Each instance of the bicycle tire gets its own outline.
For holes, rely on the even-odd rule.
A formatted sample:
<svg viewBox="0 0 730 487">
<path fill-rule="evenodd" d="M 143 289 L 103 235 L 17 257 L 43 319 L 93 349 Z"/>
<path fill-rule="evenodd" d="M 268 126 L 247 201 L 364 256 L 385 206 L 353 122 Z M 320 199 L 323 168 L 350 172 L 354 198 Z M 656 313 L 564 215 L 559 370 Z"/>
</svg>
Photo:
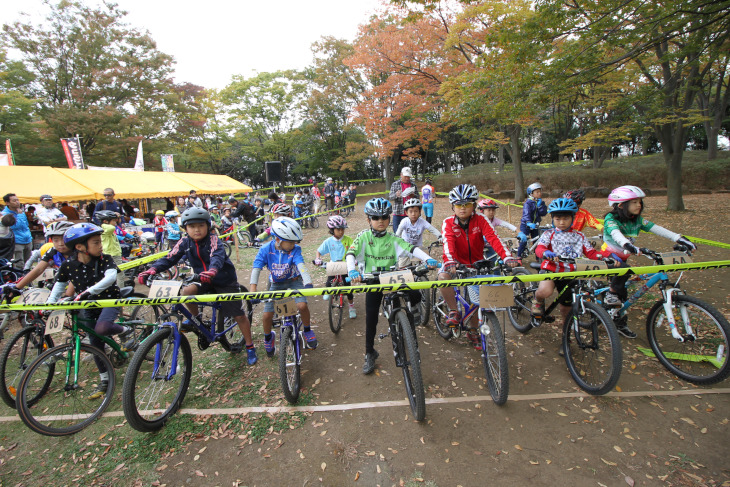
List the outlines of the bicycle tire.
<svg viewBox="0 0 730 487">
<path fill-rule="evenodd" d="M 249 247 L 251 244 L 251 236 L 249 232 L 247 227 L 247 229 L 243 230 L 238 230 L 237 232 L 238 242 L 240 247 Z"/>
<path fill-rule="evenodd" d="M 420 321 L 419 325 L 426 327 L 430 318 L 431 304 L 431 289 L 424 289 L 420 290 L 421 298 L 421 302 L 419 303 Z M 419 276 L 416 280 L 416 282 L 424 282 L 428 281 L 428 277 L 425 275 Z"/>
<path fill-rule="evenodd" d="M 45 324 L 40 320 L 35 320 L 30 326 L 22 328 L 9 339 L 0 353 L 0 397 L 5 404 L 12 408 L 16 408 L 16 397 L 18 386 L 23 374 L 34 360 L 46 350 L 55 347 L 51 335 L 45 335 Z M 46 385 L 38 391 L 40 396 L 47 391 L 55 369 L 55 365 L 50 367 Z M 35 402 L 35 398 L 29 398 L 30 406 Z"/>
<path fill-rule="evenodd" d="M 531 310 L 532 305 L 534 302 L 534 296 L 537 289 L 537 283 L 530 283 L 516 282 L 512 284 L 515 297 L 515 306 L 507 308 L 507 313 L 512 326 L 519 332 L 525 334 L 532 330 L 533 326 L 533 320 Z M 513 271 L 513 275 L 529 275 L 530 273 L 523 269 Z"/>
<path fill-rule="evenodd" d="M 289 326 L 282 326 L 281 335 L 279 357 L 279 373 L 283 392 L 286 399 L 290 404 L 295 404 L 298 400 L 300 392 L 300 381 L 301 377 L 300 372 L 300 365 L 296 360 L 295 340 L 293 336 L 293 327 Z"/>
<path fill-rule="evenodd" d="M 318 217 L 314 216 L 316 217 L 311 217 L 311 219 L 310 223 L 312 228 L 315 229 L 319 228 L 320 224 L 318 218 Z"/>
<path fill-rule="evenodd" d="M 245 343 L 245 337 L 238 326 L 234 326 L 229 332 L 218 338 L 218 340 L 226 351 L 231 352 L 231 345 L 236 345 L 241 346 L 241 350 L 243 350 Z M 230 317 L 224 318 L 220 309 L 217 312 L 217 319 L 218 321 L 216 330 L 219 333 L 231 326 L 234 318 Z M 245 312 L 250 324 L 253 323 L 253 306 L 249 300 L 242 301 L 242 306 L 245 306 Z M 240 286 L 240 292 L 248 292 L 248 289 L 244 286 Z"/>
<path fill-rule="evenodd" d="M 341 330 L 344 309 L 345 307 L 345 296 L 340 294 L 341 295 L 331 295 L 329 300 L 328 313 L 329 325 L 332 332 L 336 334 Z"/>
<path fill-rule="evenodd" d="M 422 421 L 425 417 L 425 395 L 421 373 L 420 356 L 414 330 L 406 314 L 402 309 L 395 313 L 393 319 L 397 327 L 400 340 L 398 340 L 398 351 L 401 361 L 401 365 L 406 391 L 410 406 L 412 412 L 416 421 Z"/>
<path fill-rule="evenodd" d="M 495 313 L 483 310 L 484 323 L 489 327 L 489 332 L 486 336 L 479 329 L 482 343 L 482 358 L 487 380 L 487 386 L 494 403 L 498 405 L 503 405 L 507 400 L 509 392 L 509 382 L 507 356 L 505 346 L 504 336 L 498 319 Z"/>
<path fill-rule="evenodd" d="M 140 320 L 144 323 L 140 325 L 132 325 L 134 330 L 133 335 L 135 346 L 137 346 L 154 332 L 154 328 L 151 324 L 157 324 L 161 316 L 167 313 L 167 309 L 161 305 L 144 305 L 133 307 L 132 311 L 128 319 L 132 321 Z M 133 293 L 130 297 L 146 298 L 146 296 L 140 293 Z"/>
<path fill-rule="evenodd" d="M 431 288 L 431 300 L 433 313 L 433 317 L 437 332 L 444 339 L 449 340 L 453 335 L 453 330 L 445 323 L 448 316 L 448 307 L 443 297 L 437 288 Z"/>
<path fill-rule="evenodd" d="M 674 295 L 672 298 L 673 308 L 679 311 L 675 316 L 678 330 L 685 336 L 681 308 L 684 308 L 692 328 L 694 339 L 686 339 L 683 343 L 673 337 L 667 323 L 662 300 L 655 303 L 648 315 L 646 325 L 647 338 L 656 357 L 665 368 L 678 377 L 693 384 L 706 385 L 717 383 L 726 379 L 730 373 L 730 361 L 728 360 L 730 352 L 730 325 L 720 312 L 706 302 L 690 296 Z M 695 357 L 694 359 L 680 360 L 687 356 Z M 718 368 L 712 361 L 721 364 Z M 695 307 L 698 311 L 692 312 Z"/>
<path fill-rule="evenodd" d="M 562 344 L 566 362 L 569 371 L 574 380 L 580 388 L 592 395 L 602 395 L 612 390 L 618 381 L 621 373 L 622 365 L 622 351 L 619 336 L 613 321 L 604 309 L 594 303 L 586 302 L 581 304 L 586 312 L 576 317 L 572 308 L 564 323 Z M 574 319 L 578 322 L 574 327 Z"/>
<path fill-rule="evenodd" d="M 180 407 L 188 390 L 192 371 L 192 352 L 187 338 L 181 333 L 175 373 L 168 381 L 167 377 L 171 371 L 174 349 L 174 334 L 169 326 L 160 328 L 142 343 L 130 362 L 125 377 L 122 394 L 122 404 L 125 417 L 132 428 L 142 432 L 158 431 Z M 155 376 L 155 358 L 151 362 L 145 358 L 149 355 L 159 358 L 157 372 Z M 160 398 L 163 392 L 169 393 L 170 400 Z"/>
<path fill-rule="evenodd" d="M 67 343 L 47 350 L 33 361 L 21 380 L 16 397 L 16 408 L 23 422 L 34 432 L 48 436 L 67 436 L 78 432 L 96 421 L 108 406 L 114 396 L 115 376 L 113 365 L 104 352 L 90 345 L 82 344 L 79 349 L 78 381 L 70 386 L 66 383 L 65 368 L 70 367 L 72 378 L 74 368 L 73 363 L 61 364 L 58 368 L 63 371 L 52 376 L 53 380 L 50 386 L 45 386 L 50 368 L 61 362 L 74 361 L 75 349 L 74 343 Z M 99 401 L 87 397 L 99 380 L 100 369 L 96 362 L 98 359 L 102 364 L 102 368 L 108 372 L 108 385 L 103 398 Z M 87 412 L 78 412 L 75 407 L 91 406 Z M 46 387 L 46 392 L 39 396 L 38 392 Z M 87 354 L 92 356 L 93 360 L 86 359 Z M 53 405 L 55 401 L 60 401 L 57 406 Z"/>
</svg>

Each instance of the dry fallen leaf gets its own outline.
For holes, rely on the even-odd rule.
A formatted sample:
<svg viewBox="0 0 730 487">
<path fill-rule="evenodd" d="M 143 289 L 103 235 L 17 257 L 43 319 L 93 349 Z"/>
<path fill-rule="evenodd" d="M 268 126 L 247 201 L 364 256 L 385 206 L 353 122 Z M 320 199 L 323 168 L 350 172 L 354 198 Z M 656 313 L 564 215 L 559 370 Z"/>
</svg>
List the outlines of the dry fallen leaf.
<svg viewBox="0 0 730 487">
<path fill-rule="evenodd" d="M 633 479 L 631 477 L 627 476 L 625 476 L 625 480 L 627 484 L 631 487 L 634 487 L 635 483 Z"/>
<path fill-rule="evenodd" d="M 321 470 L 324 472 L 327 466 L 328 465 L 324 462 L 322 462 L 321 465 Z"/>
<path fill-rule="evenodd" d="M 614 446 L 614 450 L 615 450 L 620 453 L 623 453 L 623 450 L 618 446 Z"/>
<path fill-rule="evenodd" d="M 519 445 L 514 445 L 514 448 L 520 451 L 522 451 L 523 450 L 521 446 Z"/>
<path fill-rule="evenodd" d="M 606 464 L 610 466 L 617 466 L 617 464 L 613 462 L 611 462 L 602 458 L 600 459 Z"/>
</svg>

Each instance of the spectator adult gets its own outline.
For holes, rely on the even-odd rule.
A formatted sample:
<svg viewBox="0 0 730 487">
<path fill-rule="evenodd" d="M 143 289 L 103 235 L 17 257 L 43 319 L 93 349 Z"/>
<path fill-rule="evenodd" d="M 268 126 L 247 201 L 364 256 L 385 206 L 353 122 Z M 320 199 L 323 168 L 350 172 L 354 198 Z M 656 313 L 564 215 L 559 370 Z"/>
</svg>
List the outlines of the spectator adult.
<svg viewBox="0 0 730 487">
<path fill-rule="evenodd" d="M 335 200 L 335 192 L 336 188 L 332 178 L 328 177 L 322 191 L 324 198 L 326 209 L 330 210 L 334 208 Z"/>
<path fill-rule="evenodd" d="M 119 201 L 121 201 L 123 210 L 124 210 L 124 214 L 128 216 L 130 218 L 134 217 L 135 211 L 134 207 L 127 199 L 123 199 Z"/>
<path fill-rule="evenodd" d="M 318 213 L 321 205 L 321 194 L 317 182 L 314 182 L 312 187 L 311 192 L 313 203 L 313 213 Z"/>
<path fill-rule="evenodd" d="M 187 209 L 186 202 L 186 198 L 185 198 L 181 196 L 177 198 L 177 203 L 174 209 L 179 215 L 183 215 L 181 214 Z"/>
<path fill-rule="evenodd" d="M 14 216 L 16 220 L 15 224 L 10 227 L 15 237 L 14 258 L 22 261 L 23 263 L 30 258 L 32 251 L 32 237 L 28 220 L 24 211 L 16 194 L 12 193 L 8 193 L 2 197 L 6 206 L 1 213 L 4 215 L 9 214 Z"/>
<path fill-rule="evenodd" d="M 353 212 L 355 208 L 355 207 L 357 192 L 357 186 L 355 183 L 351 183 L 349 189 L 349 204 L 353 204 Z"/>
<path fill-rule="evenodd" d="M 393 203 L 393 228 L 396 232 L 402 219 L 406 216 L 404 208 L 404 204 L 406 200 L 412 197 L 416 194 L 416 186 L 411 182 L 412 172 L 410 167 L 404 167 L 401 172 L 400 180 L 393 182 L 390 189 L 389 198 Z"/>
<path fill-rule="evenodd" d="M 0 259 L 12 260 L 15 252 L 15 238 L 11 227 L 16 224 L 16 217 L 12 214 L 4 214 L 0 220 Z"/>
<path fill-rule="evenodd" d="M 166 207 L 165 212 L 167 212 L 171 211 L 175 209 L 175 204 L 172 200 L 172 199 L 168 197 L 163 199 L 165 199 L 165 201 Z"/>
<path fill-rule="evenodd" d="M 94 213 L 101 210 L 113 211 L 118 213 L 123 216 L 125 214 L 122 205 L 119 201 L 115 200 L 115 191 L 111 188 L 106 188 L 103 192 L 104 200 L 97 203 L 94 210 Z M 94 214 L 92 218 L 97 225 L 100 225 L 100 223 Z"/>
<path fill-rule="evenodd" d="M 89 220 L 88 209 L 88 204 L 84 202 L 83 202 L 81 203 L 80 203 L 78 212 L 80 221 L 81 220 L 87 221 Z"/>
<path fill-rule="evenodd" d="M 59 210 L 66 216 L 68 220 L 80 220 L 80 215 L 78 210 L 72 206 L 70 206 L 67 202 L 63 202 L 60 207 Z"/>
<path fill-rule="evenodd" d="M 43 226 L 45 232 L 45 228 L 49 225 L 56 222 L 67 220 L 67 216 L 58 209 L 54 207 L 53 199 L 51 195 L 45 194 L 40 197 L 40 201 L 43 207 L 36 212 L 36 217 Z"/>
<path fill-rule="evenodd" d="M 192 197 L 192 203 L 195 207 L 202 208 L 203 208 L 203 203 L 201 199 L 197 196 L 197 194 L 196 190 L 190 190 L 188 200 L 190 202 Z"/>
</svg>

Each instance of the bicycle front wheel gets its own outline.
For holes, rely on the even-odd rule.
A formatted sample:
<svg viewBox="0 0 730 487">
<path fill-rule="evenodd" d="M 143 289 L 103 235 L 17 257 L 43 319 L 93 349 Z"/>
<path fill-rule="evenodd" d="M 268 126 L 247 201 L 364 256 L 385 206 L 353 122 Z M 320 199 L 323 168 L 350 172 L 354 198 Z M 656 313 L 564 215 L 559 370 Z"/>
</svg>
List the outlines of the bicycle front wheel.
<svg viewBox="0 0 730 487">
<path fill-rule="evenodd" d="M 147 432 L 159 430 L 178 409 L 183 401 L 189 385 L 192 371 L 192 355 L 189 343 L 186 337 L 180 333 L 180 346 L 175 354 L 174 332 L 168 326 L 159 329 L 143 342 L 131 360 L 125 376 L 122 395 L 122 403 L 125 416 L 131 427 L 138 431 Z"/>
<path fill-rule="evenodd" d="M 681 339 L 674 337 L 666 315 L 663 301 L 657 302 L 649 312 L 646 324 L 647 337 L 653 352 L 664 367 L 677 376 L 691 383 L 706 385 L 717 383 L 727 378 L 730 373 L 730 364 L 727 357 L 730 352 L 730 326 L 722 314 L 709 304 L 691 296 L 675 295 L 672 298 L 672 313 Z"/>
<path fill-rule="evenodd" d="M 448 316 L 448 307 L 438 288 L 431 288 L 431 299 L 434 321 L 438 332 L 441 337 L 448 340 L 452 337 L 453 333 L 451 328 L 446 323 Z"/>
<path fill-rule="evenodd" d="M 0 355 L 0 397 L 5 404 L 12 408 L 16 408 L 16 394 L 22 376 L 36 358 L 47 349 L 53 348 L 54 344 L 51 335 L 44 335 L 45 325 L 41 320 L 34 320 L 31 325 L 20 330 L 8 340 Z M 51 365 L 48 369 L 46 383 L 37 389 L 38 397 L 43 396 L 50 385 L 54 372 L 55 366 Z M 37 398 L 29 398 L 28 402 L 32 405 Z"/>
<path fill-rule="evenodd" d="M 569 313 L 563 328 L 563 349 L 567 365 L 571 375 L 580 388 L 593 395 L 602 395 L 613 389 L 620 377 L 622 365 L 622 352 L 619 337 L 613 322 L 605 310 L 594 303 L 583 302 L 579 314 L 575 314 L 575 306 Z"/>
<path fill-rule="evenodd" d="M 342 320 L 345 304 L 345 295 L 331 295 L 329 301 L 328 314 L 330 330 L 336 334 L 341 330 Z"/>
<path fill-rule="evenodd" d="M 315 217 L 311 217 L 310 222 L 311 227 L 314 229 L 315 229 L 319 228 L 320 224 L 319 223 L 318 217 L 314 216 Z"/>
<path fill-rule="evenodd" d="M 404 383 L 412 413 L 417 421 L 422 421 L 425 417 L 425 394 L 424 390 L 420 364 L 420 356 L 414 330 L 405 312 L 401 310 L 395 313 L 394 319 L 397 329 L 398 336 L 397 340 L 398 354 L 403 374 Z"/>
<path fill-rule="evenodd" d="M 47 350 L 32 363 L 21 379 L 16 398 L 16 407 L 23 422 L 32 430 L 37 433 L 50 436 L 64 436 L 76 433 L 93 423 L 103 412 L 112 400 L 115 384 L 114 368 L 107 355 L 97 348 L 83 344 L 79 348 L 79 360 L 75 361 L 75 346 L 71 342 Z M 107 384 L 104 389 L 101 376 L 102 372 L 106 373 Z M 55 369 L 50 385 L 48 383 L 49 371 Z M 74 377 L 76 368 L 79 376 Z"/>
<path fill-rule="evenodd" d="M 489 392 L 495 404 L 502 405 L 506 402 L 508 396 L 509 388 L 508 368 L 504 337 L 500 324 L 495 313 L 482 310 L 486 330 L 480 329 L 480 333 L 482 342 L 482 356 Z M 486 335 L 483 331 L 487 331 Z"/>
<path fill-rule="evenodd" d="M 527 283 L 517 282 L 513 284 L 514 297 L 515 301 L 514 306 L 508 308 L 507 311 L 511 323 L 516 330 L 521 333 L 527 333 L 533 328 L 532 323 L 532 319 L 531 308 L 535 299 L 535 293 L 537 289 L 537 283 Z M 526 270 L 518 270 L 513 272 L 514 275 L 530 275 Z"/>
<path fill-rule="evenodd" d="M 427 326 L 430 316 L 431 304 L 431 289 L 424 289 L 419 291 L 421 295 L 421 300 L 419 304 L 420 322 L 416 325 Z M 425 282 L 429 280 L 427 276 L 419 276 L 415 281 Z"/>
<path fill-rule="evenodd" d="M 296 346 L 295 340 L 299 338 L 294 336 L 292 326 L 282 326 L 281 333 L 281 339 L 279 355 L 279 371 L 283 392 L 286 399 L 289 403 L 293 404 L 297 403 L 300 392 L 300 365 L 297 359 Z"/>
</svg>

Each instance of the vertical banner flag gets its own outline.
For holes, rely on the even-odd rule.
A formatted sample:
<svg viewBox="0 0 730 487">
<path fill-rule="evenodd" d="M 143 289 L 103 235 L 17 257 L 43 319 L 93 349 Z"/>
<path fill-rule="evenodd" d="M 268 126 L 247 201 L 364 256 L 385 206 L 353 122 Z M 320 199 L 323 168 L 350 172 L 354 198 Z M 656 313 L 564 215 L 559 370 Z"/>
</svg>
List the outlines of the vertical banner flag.
<svg viewBox="0 0 730 487">
<path fill-rule="evenodd" d="M 137 151 L 136 160 L 134 168 L 134 170 L 139 171 L 144 171 L 143 153 L 142 144 L 142 140 L 140 140 Z"/>
<path fill-rule="evenodd" d="M 15 165 L 14 156 L 12 151 L 12 147 L 10 139 L 6 139 L 6 146 L 7 160 L 7 164 L 5 165 Z"/>
<path fill-rule="evenodd" d="M 62 138 L 61 141 L 68 164 L 70 169 L 85 169 L 80 144 L 78 137 L 72 138 Z"/>
<path fill-rule="evenodd" d="M 162 171 L 165 172 L 175 172 L 174 166 L 173 155 L 174 154 L 162 154 L 161 157 Z"/>
</svg>

